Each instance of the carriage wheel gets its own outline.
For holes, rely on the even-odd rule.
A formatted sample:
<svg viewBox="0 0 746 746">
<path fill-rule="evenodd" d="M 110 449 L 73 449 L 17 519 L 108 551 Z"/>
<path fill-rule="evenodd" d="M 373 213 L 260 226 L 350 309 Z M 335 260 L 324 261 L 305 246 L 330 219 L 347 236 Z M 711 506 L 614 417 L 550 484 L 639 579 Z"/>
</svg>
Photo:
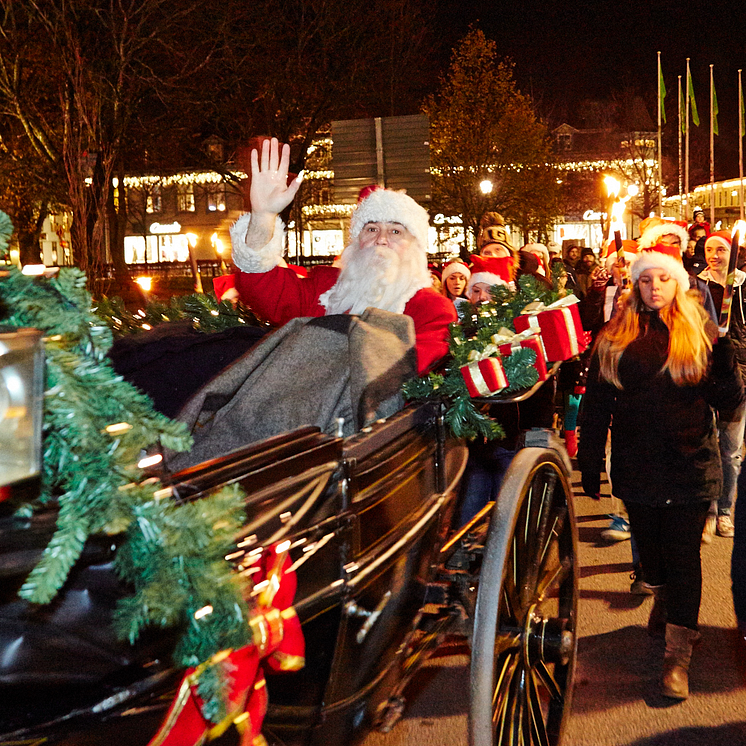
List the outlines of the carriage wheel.
<svg viewBox="0 0 746 746">
<path fill-rule="evenodd" d="M 473 746 L 554 746 L 560 742 L 564 720 L 570 710 L 576 642 L 577 584 L 577 536 L 567 473 L 557 452 L 538 448 L 526 448 L 518 452 L 508 470 L 495 505 L 483 556 L 474 622 L 471 669 L 470 742 Z"/>
</svg>

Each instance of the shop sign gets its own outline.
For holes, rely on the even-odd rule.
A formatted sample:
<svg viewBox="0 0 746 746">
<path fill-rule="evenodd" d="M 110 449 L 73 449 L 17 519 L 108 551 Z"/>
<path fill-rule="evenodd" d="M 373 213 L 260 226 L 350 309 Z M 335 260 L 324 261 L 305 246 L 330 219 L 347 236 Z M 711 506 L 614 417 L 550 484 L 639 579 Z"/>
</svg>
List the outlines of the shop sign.
<svg viewBox="0 0 746 746">
<path fill-rule="evenodd" d="M 603 213 L 587 209 L 583 215 L 583 221 L 596 221 L 605 220 L 607 217 L 607 213 Z"/>
<path fill-rule="evenodd" d="M 177 222 L 166 224 L 161 224 L 155 221 L 150 227 L 150 232 L 153 234 L 172 234 L 181 232 L 181 225 Z"/>
</svg>

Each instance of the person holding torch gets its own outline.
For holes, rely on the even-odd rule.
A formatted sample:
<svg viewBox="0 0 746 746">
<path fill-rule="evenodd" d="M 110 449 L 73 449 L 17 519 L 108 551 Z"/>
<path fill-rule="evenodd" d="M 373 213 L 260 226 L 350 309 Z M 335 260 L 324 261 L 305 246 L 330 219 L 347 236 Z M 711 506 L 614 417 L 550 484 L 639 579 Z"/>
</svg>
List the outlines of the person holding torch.
<svg viewBox="0 0 746 746">
<path fill-rule="evenodd" d="M 735 354 L 742 380 L 746 383 L 746 296 L 744 292 L 745 273 L 735 267 L 738 250 L 738 239 L 734 239 L 730 231 L 718 231 L 707 238 L 705 244 L 706 269 L 698 275 L 700 279 L 706 281 L 716 308 L 721 310 L 721 332 L 731 340 L 735 349 Z M 736 485 L 741 466 L 741 448 L 744 438 L 744 429 L 746 422 L 746 406 L 734 412 L 717 413 L 719 444 L 723 473 L 723 484 L 721 493 L 711 507 L 702 539 L 707 543 L 715 532 L 722 537 L 731 538 L 734 534 L 734 527 L 731 517 L 731 513 L 736 494 Z"/>
<path fill-rule="evenodd" d="M 600 474 L 604 470 L 607 433 L 611 425 L 611 455 L 610 476 L 616 495 L 623 500 L 641 559 L 644 580 L 656 596 L 647 630 L 654 636 L 665 635 L 666 647 L 662 668 L 661 693 L 678 701 L 689 697 L 688 670 L 694 643 L 699 639 L 698 619 L 702 587 L 700 541 L 710 502 L 721 494 L 722 473 L 713 410 L 734 412 L 743 405 L 744 393 L 731 342 L 727 337 L 717 338 L 716 328 L 696 298 L 689 294 L 689 279 L 677 248 L 660 244 L 640 252 L 631 267 L 632 290 L 622 298 L 619 310 L 599 334 L 591 360 L 584 403 L 578 459 L 584 493 L 597 500 L 600 496 Z"/>
</svg>

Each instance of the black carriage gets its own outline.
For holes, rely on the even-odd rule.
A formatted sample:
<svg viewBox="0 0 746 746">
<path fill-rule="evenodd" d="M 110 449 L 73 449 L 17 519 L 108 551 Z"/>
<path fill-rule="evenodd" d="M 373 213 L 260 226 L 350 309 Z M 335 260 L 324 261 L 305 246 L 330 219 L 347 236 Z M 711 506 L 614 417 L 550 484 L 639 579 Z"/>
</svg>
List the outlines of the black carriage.
<svg viewBox="0 0 746 746">
<path fill-rule="evenodd" d="M 465 444 L 447 434 L 440 404 L 416 404 L 347 438 L 324 435 L 317 428 L 303 427 L 179 472 L 168 480 L 176 500 L 197 500 L 224 485 L 238 481 L 245 491 L 248 519 L 230 559 L 238 564 L 245 553 L 285 541 L 299 579 L 295 603 L 306 641 L 306 665 L 301 671 L 268 676 L 270 706 L 264 728 L 269 742 L 280 744 L 347 744 L 371 726 L 389 730 L 403 711 L 406 686 L 422 662 L 446 640 L 461 637 L 471 647 L 470 740 L 472 744 L 558 744 L 569 712 L 576 645 L 577 557 L 568 456 L 552 431 L 529 430 L 506 475 L 499 497 L 463 526 L 454 527 L 454 515 L 467 456 Z M 15 595 L 54 531 L 56 515 L 51 509 L 26 519 L 5 515 L 0 522 L 0 554 L 3 579 L 0 612 L 0 742 L 17 744 L 118 742 L 146 745 L 161 721 L 179 676 L 170 666 L 171 638 L 153 634 L 131 647 L 115 639 L 110 622 L 114 605 L 124 592 L 111 567 L 116 544 L 103 537 L 91 540 L 61 594 L 47 607 L 31 607 Z"/>
</svg>

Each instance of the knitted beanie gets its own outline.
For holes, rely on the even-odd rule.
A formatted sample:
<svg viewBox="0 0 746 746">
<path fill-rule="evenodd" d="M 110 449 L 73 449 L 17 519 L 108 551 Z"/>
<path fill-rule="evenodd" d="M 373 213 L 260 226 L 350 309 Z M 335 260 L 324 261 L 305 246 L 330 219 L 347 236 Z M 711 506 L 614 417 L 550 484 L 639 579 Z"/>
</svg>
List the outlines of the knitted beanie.
<svg viewBox="0 0 746 746">
<path fill-rule="evenodd" d="M 676 280 L 682 292 L 687 292 L 690 288 L 689 275 L 683 265 L 680 253 L 676 247 L 663 244 L 656 244 L 653 248 L 641 250 L 631 266 L 631 274 L 633 283 L 637 283 L 641 274 L 648 269 L 661 269 L 667 271 L 669 276 Z"/>
<path fill-rule="evenodd" d="M 350 237 L 352 241 L 357 238 L 365 225 L 372 222 L 400 223 L 414 236 L 422 252 L 426 254 L 429 246 L 428 234 L 429 228 L 429 215 L 425 209 L 403 192 L 387 189 L 379 188 L 371 191 L 360 201 L 352 213 L 350 227 Z"/>
</svg>

